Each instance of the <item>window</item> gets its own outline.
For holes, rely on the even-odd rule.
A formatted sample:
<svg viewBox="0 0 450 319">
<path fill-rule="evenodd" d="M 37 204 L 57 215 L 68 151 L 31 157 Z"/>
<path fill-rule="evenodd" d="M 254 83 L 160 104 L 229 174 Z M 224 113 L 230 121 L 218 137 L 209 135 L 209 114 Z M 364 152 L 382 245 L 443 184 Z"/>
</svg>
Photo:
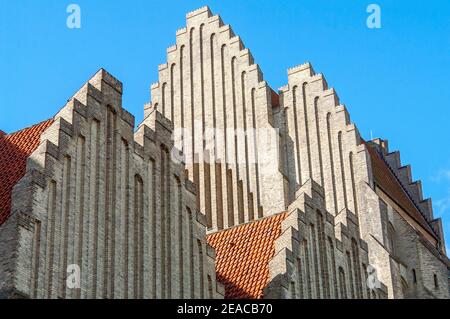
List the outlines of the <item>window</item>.
<svg viewBox="0 0 450 319">
<path fill-rule="evenodd" d="M 303 273 L 301 259 L 299 258 L 297 258 L 297 274 L 299 285 L 299 298 L 302 299 L 303 299 Z"/>
<path fill-rule="evenodd" d="M 435 288 L 439 288 L 439 286 L 438 279 L 436 274 L 433 275 L 434 280 L 434 284 Z"/>
<path fill-rule="evenodd" d="M 389 248 L 391 255 L 395 255 L 395 231 L 393 226 L 389 221 L 388 226 L 388 242 Z"/>
<path fill-rule="evenodd" d="M 352 243 L 352 256 L 353 268 L 356 284 L 356 295 L 359 300 L 363 297 L 362 286 L 361 274 L 360 267 L 359 253 L 359 249 L 357 241 L 356 241 L 353 237 L 351 241 Z"/>
<path fill-rule="evenodd" d="M 416 270 L 414 269 L 412 269 L 413 283 L 417 283 L 417 281 Z"/>
<path fill-rule="evenodd" d="M 199 277 L 200 295 L 200 299 L 203 299 L 204 297 L 204 263 L 203 250 L 202 243 L 198 238 L 197 241 L 198 250 L 199 258 L 199 262 L 198 260 L 199 266 Z"/>
<path fill-rule="evenodd" d="M 341 267 L 339 267 L 338 272 L 339 275 L 340 299 L 347 299 L 346 282 L 344 269 Z"/>
<path fill-rule="evenodd" d="M 290 286 L 291 295 L 292 299 L 297 299 L 296 292 L 295 282 L 293 281 L 292 280 Z"/>
<path fill-rule="evenodd" d="M 213 284 L 212 279 L 210 275 L 207 275 L 208 285 L 208 291 L 209 297 L 210 299 L 214 298 L 213 289 Z"/>
</svg>

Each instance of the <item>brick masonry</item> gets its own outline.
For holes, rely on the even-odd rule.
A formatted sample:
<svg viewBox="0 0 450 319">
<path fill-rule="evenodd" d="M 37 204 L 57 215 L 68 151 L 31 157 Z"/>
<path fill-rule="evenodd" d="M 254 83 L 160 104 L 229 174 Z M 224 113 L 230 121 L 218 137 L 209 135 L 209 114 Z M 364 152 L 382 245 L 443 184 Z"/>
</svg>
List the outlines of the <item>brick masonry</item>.
<svg viewBox="0 0 450 319">
<path fill-rule="evenodd" d="M 410 264 L 409 258 L 398 258 L 389 247 L 388 229 L 393 226 L 396 246 L 404 245 L 402 225 L 391 223 L 382 211 L 386 199 L 375 182 L 368 146 L 362 139 L 345 106 L 341 104 L 335 90 L 329 87 L 323 74 L 316 74 L 309 62 L 288 69 L 288 84 L 278 90 L 279 103 L 274 99 L 276 95 L 266 82 L 250 51 L 228 25 L 217 15 L 213 15 L 207 6 L 187 14 L 185 27 L 176 32 L 176 44 L 167 49 L 167 62 L 159 66 L 159 81 L 151 86 L 152 102 L 145 106 L 146 115 L 156 109 L 173 121 L 175 129 L 182 128 L 190 132 L 193 136 L 184 135 L 175 141 L 176 146 L 186 152 L 188 175 L 198 184 L 197 203 L 206 216 L 209 234 L 214 232 L 285 211 L 298 211 L 308 219 L 306 225 L 294 227 L 296 235 L 292 241 L 308 240 L 309 250 L 318 249 L 317 263 L 310 266 L 310 279 L 319 285 L 300 292 L 296 281 L 297 293 L 293 294 L 280 289 L 280 276 L 293 276 L 292 260 L 278 256 L 271 267 L 271 277 L 274 281 L 270 289 L 270 297 L 371 297 L 369 292 L 349 288 L 365 284 L 364 276 L 369 265 L 376 268 L 381 285 L 374 295 L 381 297 L 425 296 L 411 292 L 421 290 L 417 287 L 425 284 L 426 280 L 411 282 L 411 274 L 420 272 L 429 280 L 436 275 L 443 284 L 428 290 L 430 296 L 439 297 L 448 296 L 447 274 L 448 261 L 445 252 L 441 221 L 433 218 L 430 200 L 422 198 L 420 182 L 412 182 L 409 166 L 403 167 L 400 162 L 398 152 L 385 152 L 383 159 L 396 178 L 401 182 L 401 189 L 425 217 L 437 236 L 431 236 L 393 202 L 391 209 L 394 215 L 406 218 L 408 230 L 416 234 L 414 252 L 430 250 L 430 257 L 437 268 L 434 272 L 417 264 Z M 320 229 L 331 239 L 335 261 L 334 270 L 322 264 L 332 259 L 330 248 L 319 250 L 320 239 L 318 220 L 315 212 L 298 204 L 298 195 L 308 184 L 315 185 L 313 189 L 322 189 L 323 197 L 316 209 L 330 222 Z M 272 131 L 276 142 L 269 145 L 259 134 L 224 138 L 229 127 L 234 130 L 254 128 Z M 326 283 L 340 268 L 347 284 L 346 293 L 339 293 L 343 286 L 337 274 L 335 283 Z M 212 148 L 204 145 L 208 128 L 217 128 Z M 421 246 L 419 237 L 429 244 L 427 249 Z M 299 253 L 298 247 L 290 252 L 294 256 Z M 337 293 L 332 290 L 332 285 L 339 285 Z M 352 271 L 355 258 L 360 259 Z M 276 248 L 282 252 L 289 246 Z M 324 248 L 330 242 L 325 238 Z M 307 195 L 314 199 L 321 196 Z M 369 147 L 377 145 L 375 140 Z M 281 246 L 288 244 L 287 238 Z M 285 281 L 283 288 L 289 288 Z"/>
<path fill-rule="evenodd" d="M 69 101 L 54 118 L 54 122 L 41 137 L 41 144 L 29 158 L 25 177 L 13 188 L 11 216 L 1 228 L 0 235 L 2 258 L 7 261 L 0 266 L 0 291 L 2 297 L 63 298 L 215 298 L 223 296 L 223 287 L 215 281 L 214 252 L 205 242 L 205 217 L 197 210 L 195 200 L 196 186 L 185 178 L 184 164 L 173 162 L 170 157 L 172 124 L 156 111 L 134 134 L 134 117 L 121 107 L 122 84 L 105 71 L 100 69 Z M 66 284 L 67 266 L 75 263 L 81 267 L 81 289 L 69 289 Z"/>
<path fill-rule="evenodd" d="M 187 14 L 186 27 L 176 32 L 176 44 L 167 49 L 167 62 L 159 66 L 159 81 L 151 86 L 152 101 L 144 106 L 145 119 L 134 133 L 134 117 L 122 108 L 122 84 L 105 70 L 98 71 L 55 116 L 53 124 L 42 134 L 40 146 L 28 159 L 26 174 L 13 189 L 11 216 L 0 228 L 0 297 L 59 298 L 222 298 L 225 294 L 223 285 L 216 280 L 214 249 L 206 243 L 206 235 L 284 212 L 288 214 L 281 227 L 281 235 L 276 239 L 274 255 L 269 264 L 269 282 L 262 296 L 272 298 L 449 298 L 447 261 L 441 221 L 433 217 L 431 201 L 422 198 L 421 183 L 412 181 L 410 167 L 401 165 L 399 152 L 389 153 L 386 141 L 364 142 L 333 88 L 329 88 L 323 74 L 316 74 L 309 62 L 288 70 L 287 84 L 276 93 L 265 82 L 261 71 L 243 42 L 221 18 L 204 7 Z M 374 148 L 389 172 L 399 183 L 399 188 L 424 220 L 419 221 L 387 190 L 376 181 L 370 147 Z M 66 284 L 67 265 L 78 264 L 81 268 L 81 289 L 69 289 Z M 369 288 L 367 282 L 372 266 L 376 270 L 378 285 Z M 227 135 L 225 129 L 238 130 L 256 129 L 255 134 Z M 205 135 L 208 129 L 216 129 L 211 145 L 205 149 Z M 182 162 L 173 161 L 174 155 L 181 155 Z M 182 128 L 184 135 L 173 137 Z"/>
</svg>

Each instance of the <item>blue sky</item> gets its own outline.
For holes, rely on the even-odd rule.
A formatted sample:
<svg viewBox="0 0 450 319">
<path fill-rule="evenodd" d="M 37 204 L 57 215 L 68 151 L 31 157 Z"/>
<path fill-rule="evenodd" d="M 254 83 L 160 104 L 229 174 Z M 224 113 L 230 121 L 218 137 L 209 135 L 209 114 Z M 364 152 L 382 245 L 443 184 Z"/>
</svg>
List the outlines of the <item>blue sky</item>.
<svg viewBox="0 0 450 319">
<path fill-rule="evenodd" d="M 271 86 L 276 89 L 286 83 L 286 69 L 309 60 L 316 71 L 324 74 L 330 86 L 336 89 L 342 103 L 348 107 L 352 118 L 365 138 L 380 137 L 389 139 L 391 150 L 401 149 L 402 163 L 411 163 L 414 178 L 423 180 L 424 196 L 433 197 L 435 216 L 443 216 L 447 237 L 447 247 L 450 247 L 450 149 L 449 145 L 450 95 L 450 1 L 390 1 L 372 0 L 334 1 L 330 0 L 236 1 L 171 1 L 41 0 L 0 1 L 0 129 L 11 132 L 53 116 L 82 84 L 102 66 L 124 83 L 124 107 L 136 116 L 137 123 L 142 120 L 144 103 L 150 100 L 150 84 L 157 81 L 157 65 L 165 62 L 165 49 L 174 43 L 176 30 L 184 26 L 186 13 L 204 5 L 209 5 L 214 13 L 219 13 L 249 47 Z M 381 7 L 382 29 L 368 29 L 366 8 L 373 2 Z M 73 2 L 81 7 L 81 29 L 68 29 L 66 8 Z"/>
</svg>

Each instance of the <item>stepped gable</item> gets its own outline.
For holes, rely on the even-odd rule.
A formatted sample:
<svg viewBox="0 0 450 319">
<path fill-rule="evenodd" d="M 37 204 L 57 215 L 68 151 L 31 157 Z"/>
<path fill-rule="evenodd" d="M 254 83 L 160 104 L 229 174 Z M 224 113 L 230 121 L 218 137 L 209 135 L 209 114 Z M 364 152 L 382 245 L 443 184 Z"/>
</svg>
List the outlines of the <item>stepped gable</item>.
<svg viewBox="0 0 450 319">
<path fill-rule="evenodd" d="M 216 250 L 216 266 L 217 278 L 225 287 L 225 298 L 232 299 L 258 299 L 262 298 L 264 289 L 269 283 L 269 262 L 273 257 L 275 253 L 275 241 L 281 235 L 282 225 L 282 221 L 288 216 L 286 212 L 275 215 L 208 235 L 207 238 L 208 243 Z"/>
<path fill-rule="evenodd" d="M 14 185 L 25 175 L 27 159 L 40 144 L 40 138 L 43 132 L 53 123 L 53 118 L 30 127 L 11 134 L 5 134 L 4 132 L 0 132 L 0 225 L 4 223 L 10 214 L 11 204 L 11 196 Z"/>
<path fill-rule="evenodd" d="M 423 227 L 428 232 L 436 239 L 436 235 L 432 228 L 407 194 L 405 190 L 393 173 L 385 161 L 383 160 L 374 147 L 367 143 L 366 144 L 372 163 L 372 167 L 375 184 L 379 187 L 407 213 L 411 217 Z"/>
<path fill-rule="evenodd" d="M 276 146 L 277 130 L 273 127 L 272 107 L 280 107 L 279 95 L 270 88 L 252 54 L 239 36 L 235 34 L 230 25 L 224 23 L 219 15 L 214 15 L 208 7 L 202 7 L 187 14 L 185 27 L 176 31 L 176 42 L 168 48 L 166 61 L 158 66 L 158 82 L 151 85 L 151 103 L 147 103 L 144 108 L 144 123 L 153 110 L 158 110 L 174 124 L 175 134 L 183 129 L 183 136 L 178 136 L 174 139 L 176 148 L 182 150 L 185 158 L 187 175 L 197 186 L 197 204 L 200 210 L 206 214 L 208 230 L 218 231 L 283 211 L 286 207 L 282 172 L 279 170 L 278 157 Z M 232 138 L 227 137 L 227 131 L 239 132 Z M 252 134 L 240 134 L 245 130 L 252 130 Z M 263 138 L 263 130 L 270 138 Z M 212 129 L 216 132 L 213 136 L 209 136 Z"/>
</svg>

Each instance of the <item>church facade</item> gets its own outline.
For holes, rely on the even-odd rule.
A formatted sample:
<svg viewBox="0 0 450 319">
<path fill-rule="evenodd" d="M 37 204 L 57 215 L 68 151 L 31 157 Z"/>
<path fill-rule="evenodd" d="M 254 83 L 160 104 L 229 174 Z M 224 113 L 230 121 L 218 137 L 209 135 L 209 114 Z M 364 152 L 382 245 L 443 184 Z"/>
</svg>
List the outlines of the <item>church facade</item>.
<svg viewBox="0 0 450 319">
<path fill-rule="evenodd" d="M 134 117 L 122 108 L 122 83 L 103 69 L 97 72 L 53 118 L 34 126 L 11 134 L 0 133 L 0 298 L 397 298 L 449 298 L 449 261 L 446 255 L 441 219 L 434 219 L 431 200 L 422 198 L 421 181 L 413 181 L 410 166 L 401 163 L 399 152 L 390 152 L 387 140 L 364 141 L 333 88 L 307 62 L 288 70 L 287 84 L 276 92 L 269 86 L 250 52 L 222 19 L 205 7 L 187 14 L 186 27 L 176 32 L 176 44 L 167 49 L 167 61 L 158 67 L 159 81 L 151 86 L 152 101 L 144 106 L 144 119 L 136 131 Z"/>
</svg>

